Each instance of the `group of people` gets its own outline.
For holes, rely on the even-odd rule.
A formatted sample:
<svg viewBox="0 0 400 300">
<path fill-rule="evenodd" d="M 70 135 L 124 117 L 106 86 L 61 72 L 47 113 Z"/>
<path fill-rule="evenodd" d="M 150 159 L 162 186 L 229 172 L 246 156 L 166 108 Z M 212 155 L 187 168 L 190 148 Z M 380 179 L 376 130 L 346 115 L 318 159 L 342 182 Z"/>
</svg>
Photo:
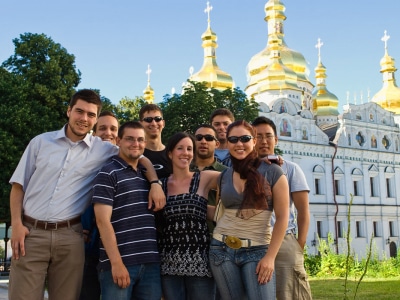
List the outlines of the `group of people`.
<svg viewBox="0 0 400 300">
<path fill-rule="evenodd" d="M 178 132 L 169 138 L 167 145 L 163 145 L 161 136 L 165 123 L 161 110 L 156 104 L 147 104 L 141 108 L 138 121 L 129 121 L 120 126 L 115 116 L 109 112 L 101 112 L 101 102 L 99 96 L 91 90 L 80 90 L 72 98 L 67 111 L 68 122 L 61 130 L 42 134 L 31 140 L 11 178 L 12 256 L 9 293 L 11 299 L 43 299 L 43 291 L 47 287 L 50 299 L 101 299 L 123 299 L 312 299 L 304 264 L 303 252 L 309 224 L 308 197 L 309 189 L 303 173 L 297 164 L 281 160 L 276 164 L 265 158 L 272 154 L 278 141 L 275 123 L 264 117 L 257 117 L 251 124 L 242 120 L 235 121 L 233 113 L 223 108 L 215 110 L 210 117 L 210 124 L 201 124 L 194 133 Z M 217 204 L 224 207 L 222 216 L 214 223 L 215 208 Z"/>
</svg>

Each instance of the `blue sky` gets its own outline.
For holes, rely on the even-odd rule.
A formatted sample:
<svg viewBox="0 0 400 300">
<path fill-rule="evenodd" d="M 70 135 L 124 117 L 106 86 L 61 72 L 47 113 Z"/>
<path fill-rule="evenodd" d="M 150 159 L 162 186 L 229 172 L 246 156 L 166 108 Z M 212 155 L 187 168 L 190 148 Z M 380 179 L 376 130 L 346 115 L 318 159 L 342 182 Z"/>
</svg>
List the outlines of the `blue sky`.
<svg viewBox="0 0 400 300">
<path fill-rule="evenodd" d="M 126 96 L 130 97 L 141 96 L 147 84 L 146 70 L 149 63 L 152 72 L 150 78 L 157 102 L 162 101 L 163 95 L 170 93 L 172 88 L 180 93 L 182 83 L 189 77 L 189 69 L 192 65 L 196 73 L 202 65 L 203 59 L 201 35 L 207 29 L 206 0 L 147 0 L 143 1 L 123 0 L 71 0 L 67 1 L 41 0 L 1 0 L 0 5 L 0 62 L 4 61 L 14 53 L 13 39 L 25 32 L 44 33 L 76 56 L 76 66 L 82 73 L 82 79 L 78 88 L 97 88 L 114 103 Z M 303 54 L 309 64 L 311 82 L 315 83 L 314 71 L 318 58 L 318 52 L 315 46 L 319 37 L 324 44 L 321 50 L 322 60 L 327 69 L 327 87 L 340 99 L 340 109 L 346 101 L 348 91 L 353 104 L 355 95 L 359 104 L 361 92 L 366 103 L 369 88 L 371 97 L 382 88 L 382 77 L 379 63 L 384 54 L 384 44 L 381 39 L 386 29 L 390 37 L 388 44 L 388 53 L 400 63 L 400 0 L 363 1 L 335 0 L 286 0 L 285 40 L 289 47 Z M 218 35 L 217 63 L 221 69 L 231 74 L 237 86 L 244 90 L 246 86 L 246 67 L 251 57 L 263 49 L 267 42 L 267 24 L 264 20 L 265 15 L 264 8 L 266 0 L 210 0 L 211 10 L 211 28 Z"/>
</svg>

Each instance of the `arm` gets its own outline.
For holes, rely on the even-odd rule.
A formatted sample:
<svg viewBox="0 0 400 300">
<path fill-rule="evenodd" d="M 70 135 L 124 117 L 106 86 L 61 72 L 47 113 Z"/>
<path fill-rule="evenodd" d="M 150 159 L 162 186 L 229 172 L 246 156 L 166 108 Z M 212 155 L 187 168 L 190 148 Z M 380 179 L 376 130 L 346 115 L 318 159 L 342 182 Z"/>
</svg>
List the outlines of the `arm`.
<svg viewBox="0 0 400 300">
<path fill-rule="evenodd" d="M 120 288 L 125 288 L 129 286 L 130 282 L 130 277 L 126 267 L 123 262 L 118 248 L 114 229 L 111 223 L 112 208 L 113 207 L 105 204 L 95 203 L 94 210 L 96 218 L 96 222 L 98 227 L 103 245 L 106 251 L 107 255 L 110 260 L 113 280 Z"/>
<path fill-rule="evenodd" d="M 160 210 L 165 206 L 166 202 L 166 198 L 161 186 L 158 184 L 151 184 L 150 187 L 148 202 L 148 209 L 152 209 L 154 203 L 154 207 L 153 210 L 156 211 Z M 147 170 L 145 174 L 146 177 L 149 182 L 151 181 L 158 180 L 158 177 L 153 165 L 149 159 L 144 156 L 143 156 L 139 158 L 139 163 Z"/>
<path fill-rule="evenodd" d="M 286 176 L 282 175 L 275 184 L 272 189 L 274 210 L 275 214 L 276 220 L 272 233 L 271 241 L 269 245 L 268 250 L 266 254 L 260 261 L 257 266 L 256 271 L 258 275 L 258 280 L 260 284 L 262 284 L 270 281 L 272 277 L 274 269 L 274 264 L 275 258 L 278 252 L 285 235 L 288 222 L 289 208 L 289 190 L 287 181 Z"/>
<path fill-rule="evenodd" d="M 306 242 L 308 231 L 310 219 L 309 206 L 308 191 L 299 191 L 297 192 L 293 192 L 292 195 L 293 202 L 296 208 L 297 212 L 298 239 L 298 244 L 299 242 L 300 247 L 304 249 L 304 246 Z"/>
<path fill-rule="evenodd" d="M 10 196 L 11 225 L 12 229 L 11 241 L 12 253 L 12 257 L 15 259 L 19 259 L 20 255 L 25 257 L 25 246 L 24 244 L 25 238 L 29 233 L 28 228 L 24 226 L 22 222 L 23 204 L 24 192 L 21 184 L 13 183 L 12 186 Z"/>
</svg>

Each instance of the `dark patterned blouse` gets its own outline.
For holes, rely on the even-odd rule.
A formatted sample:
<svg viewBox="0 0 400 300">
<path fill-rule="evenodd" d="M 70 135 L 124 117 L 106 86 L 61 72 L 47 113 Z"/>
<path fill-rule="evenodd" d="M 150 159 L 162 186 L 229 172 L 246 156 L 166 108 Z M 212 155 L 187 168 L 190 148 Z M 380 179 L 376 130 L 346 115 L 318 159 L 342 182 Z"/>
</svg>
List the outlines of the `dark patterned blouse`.
<svg viewBox="0 0 400 300">
<path fill-rule="evenodd" d="M 163 216 L 162 233 L 159 242 L 159 247 L 161 259 L 161 275 L 206 276 L 211 277 L 211 272 L 209 267 L 208 258 L 210 237 L 206 221 L 207 207 L 207 199 L 198 195 L 197 191 L 200 179 L 200 172 L 195 172 L 192 178 L 188 193 L 170 196 L 167 196 L 166 205 L 163 211 Z M 169 178 L 163 178 L 163 188 L 166 195 L 168 195 L 167 184 Z"/>
</svg>

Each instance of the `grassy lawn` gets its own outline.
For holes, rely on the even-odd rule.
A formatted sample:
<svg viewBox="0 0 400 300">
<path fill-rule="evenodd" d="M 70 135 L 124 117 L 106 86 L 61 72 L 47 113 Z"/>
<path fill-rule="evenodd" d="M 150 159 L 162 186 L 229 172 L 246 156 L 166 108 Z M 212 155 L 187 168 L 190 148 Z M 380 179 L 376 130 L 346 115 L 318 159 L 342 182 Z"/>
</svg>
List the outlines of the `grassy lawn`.
<svg viewBox="0 0 400 300">
<path fill-rule="evenodd" d="M 387 278 L 383 279 L 363 279 L 358 289 L 356 299 L 369 300 L 389 300 L 400 299 L 400 278 Z M 310 278 L 309 280 L 312 292 L 313 300 L 340 299 L 344 299 L 344 279 L 334 279 L 336 278 L 328 279 Z M 357 282 L 348 280 L 347 287 L 349 291 L 347 295 L 349 299 L 354 299 L 354 294 Z"/>
</svg>

